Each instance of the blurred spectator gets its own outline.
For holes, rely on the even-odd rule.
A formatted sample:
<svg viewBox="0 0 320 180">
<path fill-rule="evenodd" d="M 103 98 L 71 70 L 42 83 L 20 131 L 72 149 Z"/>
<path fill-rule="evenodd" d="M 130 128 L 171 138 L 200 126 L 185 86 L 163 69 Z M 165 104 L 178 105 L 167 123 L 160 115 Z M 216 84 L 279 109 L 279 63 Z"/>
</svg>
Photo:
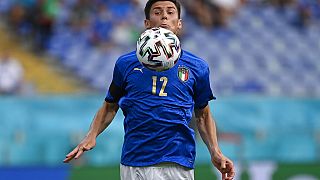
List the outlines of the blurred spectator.
<svg viewBox="0 0 320 180">
<path fill-rule="evenodd" d="M 23 69 L 20 63 L 9 55 L 8 53 L 4 53 L 4 54 L 0 56 L 0 94 L 12 94 L 19 93 L 20 89 L 22 88 L 23 80 Z"/>
<path fill-rule="evenodd" d="M 298 13 L 297 20 L 297 25 L 301 27 L 305 27 L 309 25 L 311 20 L 311 9 L 309 5 L 306 1 L 299 0 L 297 3 L 297 9 Z"/>
<path fill-rule="evenodd" d="M 52 30 L 55 19 L 59 11 L 59 7 L 58 0 L 36 0 L 32 1 L 19 1 L 13 4 L 10 10 L 10 13 L 8 19 L 12 29 L 18 34 L 27 40 L 32 40 L 35 45 L 36 49 L 42 50 L 46 48 L 47 44 L 50 39 L 52 35 Z"/>
<path fill-rule="evenodd" d="M 111 34 L 112 40 L 115 45 L 120 46 L 127 48 L 128 48 L 134 44 L 135 44 L 137 38 L 139 33 L 138 34 L 137 30 L 127 21 L 122 20 L 124 21 L 119 21 L 115 24 L 113 25 L 115 26 L 112 31 Z"/>
<path fill-rule="evenodd" d="M 281 8 L 285 8 L 286 6 L 291 5 L 296 1 L 294 0 L 268 0 L 268 2 L 270 2 L 272 4 Z"/>
<path fill-rule="evenodd" d="M 35 43 L 37 49 L 38 47 L 40 51 L 46 48 L 47 44 L 50 39 L 52 35 L 52 30 L 53 24 L 55 20 L 55 17 L 58 11 L 58 7 L 57 0 L 37 0 L 35 6 L 33 6 L 29 9 L 28 10 L 28 14 L 35 33 Z"/>
<path fill-rule="evenodd" d="M 209 4 L 210 3 L 213 10 L 212 12 L 213 12 L 212 16 L 215 20 L 216 24 L 222 26 L 226 26 L 229 19 L 230 18 L 235 15 L 238 10 L 241 6 L 241 5 L 245 3 L 245 0 L 209 0 Z"/>
<path fill-rule="evenodd" d="M 227 26 L 228 19 L 234 15 L 244 0 L 196 0 L 198 1 L 190 0 L 185 0 L 187 1 L 183 1 L 183 3 L 189 13 L 190 14 L 202 25 L 208 28 L 217 27 L 222 27 Z"/>
<path fill-rule="evenodd" d="M 93 16 L 94 8 L 94 3 L 90 2 L 90 0 L 78 0 L 71 10 L 71 23 L 74 28 L 79 29 L 85 29 L 90 25 L 91 17 Z"/>
<path fill-rule="evenodd" d="M 59 0 L 57 4 L 57 11 L 56 15 L 55 22 L 54 26 L 60 26 L 64 27 L 68 25 L 70 18 L 71 15 L 70 8 L 73 5 L 67 2 L 70 2 L 67 0 Z"/>
<path fill-rule="evenodd" d="M 145 7 L 145 3 L 146 5 L 147 0 L 131 0 L 131 1 L 133 4 L 141 9 L 144 9 Z"/>
<path fill-rule="evenodd" d="M 279 8 L 279 12 L 284 14 L 285 16 L 289 17 L 290 21 L 296 26 L 300 28 L 308 27 L 309 25 L 314 23 L 320 20 L 320 0 L 267 0 L 262 2 L 265 2 L 270 3 L 275 6 Z"/>
<path fill-rule="evenodd" d="M 105 46 L 110 40 L 110 33 L 112 29 L 113 26 L 112 21 L 112 15 L 110 11 L 108 9 L 107 5 L 102 4 L 96 8 L 98 9 L 97 15 L 96 15 L 92 26 L 91 43 L 96 46 L 102 45 Z"/>
<path fill-rule="evenodd" d="M 23 28 L 27 21 L 26 16 L 27 18 L 26 11 L 26 10 L 22 5 L 18 4 L 13 4 L 9 12 L 8 20 L 13 31 L 19 34 L 21 34 L 22 26 Z"/>
<path fill-rule="evenodd" d="M 206 0 L 200 0 L 196 1 L 192 0 L 186 0 L 181 2 L 183 3 L 183 4 L 189 14 L 195 18 L 195 19 L 200 25 L 211 28 L 213 25 L 213 23 L 210 10 L 215 11 L 209 7 Z"/>
<path fill-rule="evenodd" d="M 296 4 L 298 13 L 298 16 L 297 21 L 298 19 L 298 25 L 305 27 L 309 25 L 313 20 L 320 19 L 320 0 L 297 0 Z"/>
</svg>

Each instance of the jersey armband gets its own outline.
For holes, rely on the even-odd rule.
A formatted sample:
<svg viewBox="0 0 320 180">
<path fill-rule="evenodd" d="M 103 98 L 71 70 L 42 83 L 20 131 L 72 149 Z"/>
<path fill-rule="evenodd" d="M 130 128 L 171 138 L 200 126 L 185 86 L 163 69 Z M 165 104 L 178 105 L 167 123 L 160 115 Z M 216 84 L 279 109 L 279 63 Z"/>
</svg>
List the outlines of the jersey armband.
<svg viewBox="0 0 320 180">
<path fill-rule="evenodd" d="M 109 93 L 112 97 L 113 98 L 108 97 L 110 98 L 105 98 L 105 101 L 110 102 L 118 102 L 120 98 L 124 95 L 124 91 L 113 82 L 112 82 L 109 89 Z"/>
</svg>

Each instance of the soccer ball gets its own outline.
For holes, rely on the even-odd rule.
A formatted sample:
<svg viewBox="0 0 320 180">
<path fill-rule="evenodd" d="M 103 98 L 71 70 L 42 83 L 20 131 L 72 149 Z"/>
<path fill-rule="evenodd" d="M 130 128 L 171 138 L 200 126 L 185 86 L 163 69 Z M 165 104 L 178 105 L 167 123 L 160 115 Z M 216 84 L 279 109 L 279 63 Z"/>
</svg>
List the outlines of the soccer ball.
<svg viewBox="0 0 320 180">
<path fill-rule="evenodd" d="M 141 35 L 137 42 L 137 49 L 136 54 L 141 64 L 145 67 L 152 70 L 157 71 L 164 71 L 169 69 L 173 67 L 176 63 L 179 58 L 181 53 L 181 49 L 180 42 L 178 38 L 172 31 L 159 27 L 156 28 L 148 29 L 144 32 Z"/>
</svg>

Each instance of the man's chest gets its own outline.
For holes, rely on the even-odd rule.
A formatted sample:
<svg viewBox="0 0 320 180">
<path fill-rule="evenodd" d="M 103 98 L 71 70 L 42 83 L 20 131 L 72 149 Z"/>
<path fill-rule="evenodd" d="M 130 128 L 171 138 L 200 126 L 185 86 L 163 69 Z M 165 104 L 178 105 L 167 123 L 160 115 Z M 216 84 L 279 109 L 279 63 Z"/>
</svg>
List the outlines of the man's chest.
<svg viewBox="0 0 320 180">
<path fill-rule="evenodd" d="M 125 89 L 128 95 L 150 95 L 164 97 L 182 97 L 193 95 L 193 89 L 196 81 L 192 71 L 188 68 L 184 66 L 178 66 L 176 67 L 164 72 L 158 72 L 152 71 L 142 67 L 134 67 L 127 75 L 125 79 L 126 85 Z"/>
</svg>

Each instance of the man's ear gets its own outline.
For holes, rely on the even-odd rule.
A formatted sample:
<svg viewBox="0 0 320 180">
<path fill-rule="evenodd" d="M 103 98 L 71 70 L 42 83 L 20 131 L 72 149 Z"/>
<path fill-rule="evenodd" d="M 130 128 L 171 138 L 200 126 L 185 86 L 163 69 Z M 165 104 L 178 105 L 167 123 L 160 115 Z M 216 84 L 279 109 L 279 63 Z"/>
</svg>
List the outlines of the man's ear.
<svg viewBox="0 0 320 180">
<path fill-rule="evenodd" d="M 182 24 L 182 19 L 179 19 L 178 24 L 178 29 L 181 30 L 183 25 Z"/>
<path fill-rule="evenodd" d="M 182 21 L 180 18 L 177 25 L 177 32 L 176 33 L 177 35 L 181 34 L 182 30 L 182 25 L 183 27 L 182 22 Z"/>
<path fill-rule="evenodd" d="M 150 29 L 151 28 L 150 21 L 151 20 L 145 19 L 144 22 L 145 29 Z"/>
</svg>

